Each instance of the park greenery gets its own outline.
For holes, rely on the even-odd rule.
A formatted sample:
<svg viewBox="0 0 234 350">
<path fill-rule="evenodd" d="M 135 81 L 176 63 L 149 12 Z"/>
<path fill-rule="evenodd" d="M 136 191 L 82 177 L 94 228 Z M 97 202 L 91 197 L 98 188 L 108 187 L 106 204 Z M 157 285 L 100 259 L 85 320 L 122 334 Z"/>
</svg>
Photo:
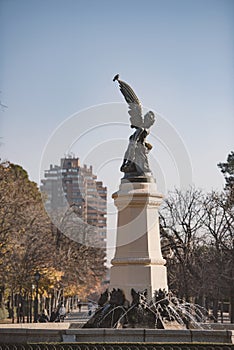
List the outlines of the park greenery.
<svg viewBox="0 0 234 350">
<path fill-rule="evenodd" d="M 101 249 L 83 245 L 67 237 L 52 224 L 44 208 L 41 194 L 36 184 L 29 180 L 27 172 L 20 166 L 4 161 L 0 166 L 0 282 L 1 292 L 0 301 L 2 305 L 7 303 L 9 316 L 13 318 L 14 307 L 20 306 L 20 312 L 26 314 L 31 319 L 32 308 L 30 305 L 35 297 L 36 290 L 35 273 L 40 272 L 40 278 L 38 291 L 41 298 L 44 302 L 44 307 L 56 308 L 61 298 L 70 298 L 76 295 L 81 299 L 85 298 L 89 293 L 94 292 L 100 282 L 104 277 L 106 272 L 105 261 L 105 252 Z M 22 310 L 22 303 L 26 304 L 28 310 Z"/>
<path fill-rule="evenodd" d="M 27 172 L 20 166 L 9 162 L 1 162 L 0 167 L 0 305 L 2 309 L 7 305 L 8 317 L 14 318 L 13 310 L 21 305 L 22 310 L 22 301 L 26 301 L 27 309 L 24 313 L 28 321 L 32 320 L 32 304 L 36 294 L 35 273 L 40 272 L 38 291 L 44 307 L 52 309 L 56 307 L 61 298 L 70 299 L 76 296 L 84 300 L 90 292 L 95 292 L 106 274 L 105 259 L 105 253 L 103 249 L 80 243 L 72 238 L 72 234 L 65 235 L 52 223 L 45 210 L 43 204 L 42 196 L 36 184 L 29 180 Z M 226 162 L 217 165 L 225 177 L 225 189 L 220 193 L 214 191 L 207 193 L 194 187 L 189 188 L 184 191 L 176 189 L 167 196 L 160 211 L 160 219 L 162 248 L 167 264 L 169 289 L 182 299 L 198 303 L 204 307 L 213 309 L 213 317 L 217 320 L 218 308 L 222 310 L 225 304 L 229 302 L 231 306 L 231 321 L 234 322 L 234 225 L 233 214 L 234 192 L 234 152 L 230 152 Z M 21 317 L 16 313 L 18 321 Z"/>
</svg>

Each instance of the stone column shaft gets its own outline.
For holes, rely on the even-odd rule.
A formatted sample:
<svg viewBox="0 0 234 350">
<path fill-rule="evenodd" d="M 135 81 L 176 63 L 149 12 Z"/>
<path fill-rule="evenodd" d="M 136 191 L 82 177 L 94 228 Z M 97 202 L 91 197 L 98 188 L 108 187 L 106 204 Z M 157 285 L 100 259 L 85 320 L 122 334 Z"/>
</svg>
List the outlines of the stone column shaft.
<svg viewBox="0 0 234 350">
<path fill-rule="evenodd" d="M 131 287 L 137 291 L 141 291 L 147 289 L 149 298 L 151 298 L 156 289 L 168 289 L 165 262 L 161 253 L 158 213 L 158 209 L 162 200 L 162 195 L 157 194 L 156 183 L 130 182 L 120 184 L 120 190 L 113 194 L 115 204 L 118 209 L 118 219 L 117 230 L 116 249 L 114 258 L 112 262 L 110 282 L 112 288 L 118 288 L 123 289 L 126 295 L 127 299 L 131 300 Z"/>
</svg>

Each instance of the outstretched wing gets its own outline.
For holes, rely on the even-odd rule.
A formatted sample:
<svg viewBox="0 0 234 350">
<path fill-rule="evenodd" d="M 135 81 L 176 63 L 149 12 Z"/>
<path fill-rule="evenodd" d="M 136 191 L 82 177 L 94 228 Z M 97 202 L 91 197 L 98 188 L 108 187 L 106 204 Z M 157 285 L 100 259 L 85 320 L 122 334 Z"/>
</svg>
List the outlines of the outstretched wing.
<svg viewBox="0 0 234 350">
<path fill-rule="evenodd" d="M 132 126 L 135 127 L 142 127 L 143 123 L 142 112 L 142 107 L 140 102 L 138 98 L 131 87 L 125 82 L 120 80 L 118 75 L 117 74 L 113 80 L 117 80 L 119 84 L 120 90 L 129 106 L 129 110 L 128 112 L 130 116 L 130 121 Z"/>
<path fill-rule="evenodd" d="M 150 111 L 146 113 L 144 117 L 144 121 L 143 126 L 144 128 L 148 129 L 154 124 L 155 120 L 155 116 L 153 112 L 151 111 Z"/>
</svg>

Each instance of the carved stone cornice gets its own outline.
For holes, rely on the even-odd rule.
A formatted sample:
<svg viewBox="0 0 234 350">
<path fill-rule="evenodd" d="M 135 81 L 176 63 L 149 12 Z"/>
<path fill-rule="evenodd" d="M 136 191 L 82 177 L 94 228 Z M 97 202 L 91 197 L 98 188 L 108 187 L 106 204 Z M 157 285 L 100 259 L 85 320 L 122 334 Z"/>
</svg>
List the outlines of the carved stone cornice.
<svg viewBox="0 0 234 350">
<path fill-rule="evenodd" d="M 163 198 L 163 195 L 156 192 L 156 184 L 141 184 L 139 183 L 134 185 L 130 184 L 121 184 L 120 190 L 112 194 L 112 198 L 113 198 L 118 209 L 121 210 L 127 206 L 130 207 L 140 207 L 138 206 L 144 207 L 145 205 L 149 206 L 158 207 L 160 206 Z"/>
<path fill-rule="evenodd" d="M 165 259 L 156 259 L 137 257 L 124 257 L 122 258 L 115 258 L 111 260 L 112 265 L 165 265 L 166 261 Z"/>
</svg>

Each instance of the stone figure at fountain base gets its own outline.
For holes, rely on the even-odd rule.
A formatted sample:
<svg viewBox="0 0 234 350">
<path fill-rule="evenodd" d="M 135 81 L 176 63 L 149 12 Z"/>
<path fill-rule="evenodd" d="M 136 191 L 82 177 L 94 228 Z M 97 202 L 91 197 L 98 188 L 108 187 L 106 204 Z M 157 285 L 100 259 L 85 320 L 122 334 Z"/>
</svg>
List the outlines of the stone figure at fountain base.
<svg viewBox="0 0 234 350">
<path fill-rule="evenodd" d="M 123 290 L 119 289 L 114 289 L 110 292 L 107 290 L 102 294 L 98 302 L 98 308 L 94 314 L 85 324 L 82 328 L 135 328 L 168 329 L 178 329 L 195 328 L 199 326 L 199 322 L 205 322 L 206 316 L 202 308 L 191 306 L 186 302 L 181 301 L 170 293 L 160 289 L 154 293 L 153 299 L 148 300 L 147 295 L 147 290 L 140 292 L 136 292 L 132 287 L 131 292 L 131 302 L 127 301 Z"/>
</svg>

